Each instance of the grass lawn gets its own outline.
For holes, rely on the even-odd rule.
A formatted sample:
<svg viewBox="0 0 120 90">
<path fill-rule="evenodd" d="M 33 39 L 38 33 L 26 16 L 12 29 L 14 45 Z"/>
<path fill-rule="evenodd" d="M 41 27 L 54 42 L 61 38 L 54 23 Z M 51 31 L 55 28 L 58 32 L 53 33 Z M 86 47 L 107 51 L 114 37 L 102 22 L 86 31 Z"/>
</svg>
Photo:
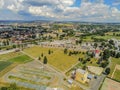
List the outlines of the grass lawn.
<svg viewBox="0 0 120 90">
<path fill-rule="evenodd" d="M 109 76 L 111 77 L 112 74 L 115 68 L 116 64 L 120 65 L 120 58 L 111 58 L 111 63 L 110 67 L 111 71 Z"/>
<path fill-rule="evenodd" d="M 90 61 L 85 64 L 88 66 L 98 66 L 100 65 L 96 63 L 99 61 L 95 58 L 91 58 L 91 61 Z"/>
<path fill-rule="evenodd" d="M 25 49 L 24 48 L 24 52 L 25 52 L 32 56 L 37 58 L 37 57 L 41 56 L 41 53 L 45 54 L 43 55 L 48 55 L 48 51 L 49 49 L 54 51 L 54 53 L 57 49 L 50 48 L 52 49 L 48 48 L 44 48 L 37 46 L 33 47 Z"/>
<path fill-rule="evenodd" d="M 115 74 L 114 72 L 114 77 L 113 78 L 119 81 L 120 81 L 120 70 L 116 69 Z"/>
<path fill-rule="evenodd" d="M 7 60 L 11 62 L 15 62 L 22 63 L 27 62 L 32 60 L 29 56 L 25 55 L 22 55 L 17 57 Z"/>
<path fill-rule="evenodd" d="M 7 67 L 12 64 L 12 62 L 4 61 L 0 61 L 0 72 Z"/>
<path fill-rule="evenodd" d="M 92 38 L 91 40 L 92 34 L 91 36 L 87 36 L 84 38 L 83 39 L 84 43 L 85 42 L 89 41 L 87 42 L 93 42 Z"/>
<path fill-rule="evenodd" d="M 0 55 L 0 61 L 4 61 L 9 59 L 12 58 L 16 57 L 20 55 L 22 55 L 22 53 L 18 52 L 11 52 L 13 53 L 9 53 Z"/>
<path fill-rule="evenodd" d="M 115 38 L 120 40 L 120 37 L 118 36 L 105 35 L 106 36 L 97 36 L 94 38 L 98 38 L 107 40 L 113 38 Z"/>
<path fill-rule="evenodd" d="M 24 50 L 25 52 L 34 57 L 38 57 L 42 55 L 40 54 L 43 53 L 43 55 L 47 57 L 48 61 L 48 63 L 57 68 L 60 70 L 64 71 L 70 68 L 70 67 L 78 62 L 78 58 L 81 57 L 85 56 L 82 54 L 75 55 L 69 56 L 66 54 L 64 54 L 63 49 L 49 48 L 45 48 L 37 46 L 30 48 Z M 48 53 L 48 49 L 49 50 L 53 51 L 53 53 L 49 55 Z M 43 56 L 41 59 L 43 60 Z"/>
<path fill-rule="evenodd" d="M 111 35 L 111 32 L 110 34 L 103 36 L 95 35 L 87 36 L 82 40 L 86 42 L 89 41 L 87 42 L 91 42 L 94 41 L 90 38 L 92 37 L 100 39 L 104 39 L 107 40 L 112 38 L 116 38 L 116 39 L 120 40 L 120 36 L 115 36 Z M 118 34 L 118 33 L 117 32 L 117 34 Z"/>
</svg>

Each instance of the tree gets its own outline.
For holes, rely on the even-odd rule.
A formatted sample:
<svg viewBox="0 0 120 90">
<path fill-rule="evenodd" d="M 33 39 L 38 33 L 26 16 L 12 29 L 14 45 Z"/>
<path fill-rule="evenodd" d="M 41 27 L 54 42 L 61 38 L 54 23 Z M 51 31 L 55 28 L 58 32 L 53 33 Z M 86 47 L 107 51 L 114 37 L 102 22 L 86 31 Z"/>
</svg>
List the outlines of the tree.
<svg viewBox="0 0 120 90">
<path fill-rule="evenodd" d="M 81 45 L 82 44 L 82 40 L 83 39 L 79 40 L 79 44 Z"/>
<path fill-rule="evenodd" d="M 111 50 L 110 53 L 111 56 L 114 57 L 115 57 L 116 53 L 115 51 Z"/>
<path fill-rule="evenodd" d="M 49 49 L 48 54 L 51 54 L 51 51 Z"/>
<path fill-rule="evenodd" d="M 43 53 L 42 52 L 41 57 L 43 57 Z"/>
<path fill-rule="evenodd" d="M 97 48 L 98 44 L 96 43 L 94 43 L 94 47 Z"/>
<path fill-rule="evenodd" d="M 16 45 L 11 46 L 14 48 L 16 48 Z"/>
<path fill-rule="evenodd" d="M 81 58 L 78 58 L 78 61 L 81 61 Z"/>
<path fill-rule="evenodd" d="M 5 46 L 7 45 L 5 39 L 3 42 L 4 47 Z"/>
<path fill-rule="evenodd" d="M 114 45 L 114 41 L 113 40 L 109 40 L 109 44 Z"/>
<path fill-rule="evenodd" d="M 106 60 L 110 57 L 110 52 L 107 48 L 105 51 L 104 49 L 103 55 L 103 59 Z"/>
<path fill-rule="evenodd" d="M 120 54 L 119 51 L 116 55 L 116 58 L 120 58 Z"/>
<path fill-rule="evenodd" d="M 1 87 L 0 90 L 19 90 L 19 89 L 16 84 L 17 83 L 12 83 L 12 85 L 11 83 L 9 87 Z"/>
<path fill-rule="evenodd" d="M 6 41 L 7 45 L 9 45 L 9 40 Z"/>
<path fill-rule="evenodd" d="M 88 61 L 84 60 L 83 59 L 82 64 L 86 64 L 87 62 Z"/>
<path fill-rule="evenodd" d="M 104 68 L 110 63 L 107 61 L 104 62 L 102 62 L 100 66 Z"/>
<path fill-rule="evenodd" d="M 88 58 L 85 60 L 89 61 L 92 59 Z"/>
<path fill-rule="evenodd" d="M 85 69 L 87 68 L 85 64 L 82 68 L 83 70 L 87 70 Z"/>
<path fill-rule="evenodd" d="M 107 46 L 111 49 L 114 47 L 110 44 L 107 44 Z"/>
<path fill-rule="evenodd" d="M 77 41 L 79 40 L 76 40 L 76 44 L 77 46 L 79 42 Z"/>
<path fill-rule="evenodd" d="M 105 73 L 106 71 L 107 76 L 110 72 L 110 68 L 108 68 L 110 67 L 106 68 Z"/>
<path fill-rule="evenodd" d="M 70 50 L 69 55 L 70 57 L 72 53 L 72 52 Z"/>
<path fill-rule="evenodd" d="M 43 63 L 46 64 L 47 64 L 47 58 L 48 57 L 44 56 Z"/>
<path fill-rule="evenodd" d="M 78 61 L 82 62 L 83 60 L 83 58 L 78 58 Z"/>
<path fill-rule="evenodd" d="M 105 42 L 102 42 L 101 45 L 103 48 L 105 46 Z"/>
<path fill-rule="evenodd" d="M 113 36 L 115 36 L 115 33 L 113 33 Z"/>
<path fill-rule="evenodd" d="M 65 47 L 64 52 L 65 55 L 66 53 L 67 55 L 68 51 Z"/>
<path fill-rule="evenodd" d="M 38 60 L 41 60 L 40 56 L 39 58 L 38 56 Z"/>
<path fill-rule="evenodd" d="M 17 85 L 16 87 L 16 83 L 12 83 L 14 84 L 10 84 L 10 86 L 8 90 L 18 90 Z"/>
</svg>

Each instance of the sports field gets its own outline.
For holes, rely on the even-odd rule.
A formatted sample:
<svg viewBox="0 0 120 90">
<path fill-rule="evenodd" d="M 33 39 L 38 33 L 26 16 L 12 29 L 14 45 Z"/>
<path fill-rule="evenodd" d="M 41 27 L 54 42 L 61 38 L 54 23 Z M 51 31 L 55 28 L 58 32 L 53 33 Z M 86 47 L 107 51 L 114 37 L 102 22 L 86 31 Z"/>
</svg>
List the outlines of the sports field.
<svg viewBox="0 0 120 90">
<path fill-rule="evenodd" d="M 60 49 L 56 48 L 58 49 L 54 48 L 48 48 L 36 46 L 30 48 L 28 48 L 23 51 L 30 55 L 36 58 L 38 58 L 40 55 L 42 61 L 44 56 L 46 56 L 48 60 L 48 62 L 49 64 L 62 71 L 64 71 L 68 69 L 78 62 L 78 58 L 80 57 L 84 57 L 84 55 L 82 54 L 75 55 L 69 56 L 68 54 L 64 54 L 64 53 L 63 49 Z M 52 52 L 54 53 L 48 54 L 49 49 L 50 51 L 54 51 Z M 42 58 L 41 55 L 43 52 L 43 56 Z"/>
</svg>

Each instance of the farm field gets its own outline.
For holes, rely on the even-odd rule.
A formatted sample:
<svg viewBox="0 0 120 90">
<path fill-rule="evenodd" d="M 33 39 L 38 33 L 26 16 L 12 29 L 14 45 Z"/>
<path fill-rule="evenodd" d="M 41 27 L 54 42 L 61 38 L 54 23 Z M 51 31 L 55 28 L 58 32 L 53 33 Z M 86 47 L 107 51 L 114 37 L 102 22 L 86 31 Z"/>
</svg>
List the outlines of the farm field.
<svg viewBox="0 0 120 90">
<path fill-rule="evenodd" d="M 48 63 L 53 66 L 62 71 L 64 71 L 68 69 L 78 62 L 78 58 L 80 57 L 84 57 L 84 55 L 82 54 L 76 55 L 72 55 L 70 56 L 66 54 L 65 55 L 63 49 L 48 48 L 41 47 L 37 46 L 33 47 L 23 50 L 25 51 L 23 52 L 25 52 L 30 55 L 36 58 L 39 57 L 43 52 L 43 58 L 42 56 L 41 59 L 42 61 L 44 56 L 46 56 L 48 60 Z M 52 52 L 54 53 L 48 54 L 48 50 L 54 51 Z"/>
<path fill-rule="evenodd" d="M 8 60 L 8 61 L 13 62 L 24 63 L 32 60 L 29 56 L 25 55 L 21 55 L 21 56 L 16 57 Z"/>
<path fill-rule="evenodd" d="M 87 36 L 84 38 L 82 39 L 86 42 L 89 41 L 87 42 L 92 42 L 93 41 L 92 37 L 96 38 L 101 39 L 107 40 L 113 38 L 120 40 L 120 36 L 114 36 L 110 34 L 114 34 L 113 33 L 109 33 L 104 36 L 96 35 Z M 117 34 L 119 34 L 118 32 Z"/>
<path fill-rule="evenodd" d="M 113 33 L 116 34 L 120 34 L 120 32 L 108 32 L 104 34 L 109 35 L 113 35 Z"/>
<path fill-rule="evenodd" d="M 120 58 L 116 59 L 118 58 L 111 58 L 111 63 L 110 67 L 111 71 L 109 76 L 110 78 L 112 74 L 115 68 L 115 67 L 117 64 L 120 65 Z"/>
<path fill-rule="evenodd" d="M 12 58 L 16 57 L 20 55 L 22 55 L 22 53 L 18 52 L 11 52 L 13 53 L 9 53 L 0 55 L 0 61 L 5 61 Z"/>
<path fill-rule="evenodd" d="M 7 67 L 13 63 L 5 61 L 0 61 L 0 72 Z"/>
<path fill-rule="evenodd" d="M 9 53 L 0 55 L 0 78 L 2 76 L 17 66 L 17 65 L 31 61 L 33 60 L 29 57 L 30 56 L 25 55 L 20 52 L 11 52 L 13 53 Z"/>
<path fill-rule="evenodd" d="M 106 36 L 97 36 L 94 38 L 98 38 L 107 40 L 113 38 L 115 38 L 120 40 L 120 37 L 118 36 L 105 35 Z"/>
<path fill-rule="evenodd" d="M 102 86 L 100 90 L 120 90 L 120 83 L 115 81 L 108 78 L 107 77 L 104 81 Z"/>
<path fill-rule="evenodd" d="M 113 77 L 114 79 L 120 81 L 120 70 L 116 69 L 116 70 Z"/>
</svg>

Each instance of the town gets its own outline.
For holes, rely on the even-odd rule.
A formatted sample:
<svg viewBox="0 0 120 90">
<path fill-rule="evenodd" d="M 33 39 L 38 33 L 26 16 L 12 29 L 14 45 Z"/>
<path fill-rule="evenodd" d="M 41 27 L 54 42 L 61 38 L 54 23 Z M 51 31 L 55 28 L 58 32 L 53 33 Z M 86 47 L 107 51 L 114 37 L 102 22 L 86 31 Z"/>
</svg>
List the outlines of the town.
<svg viewBox="0 0 120 90">
<path fill-rule="evenodd" d="M 8 23 L 1 22 L 0 25 L 0 84 L 1 90 L 110 90 L 111 87 L 114 90 L 120 90 L 120 32 L 120 24 L 116 24 L 104 23 L 106 24 L 98 23 L 67 22 L 41 21 L 34 21 L 32 22 L 6 22 Z"/>
</svg>

